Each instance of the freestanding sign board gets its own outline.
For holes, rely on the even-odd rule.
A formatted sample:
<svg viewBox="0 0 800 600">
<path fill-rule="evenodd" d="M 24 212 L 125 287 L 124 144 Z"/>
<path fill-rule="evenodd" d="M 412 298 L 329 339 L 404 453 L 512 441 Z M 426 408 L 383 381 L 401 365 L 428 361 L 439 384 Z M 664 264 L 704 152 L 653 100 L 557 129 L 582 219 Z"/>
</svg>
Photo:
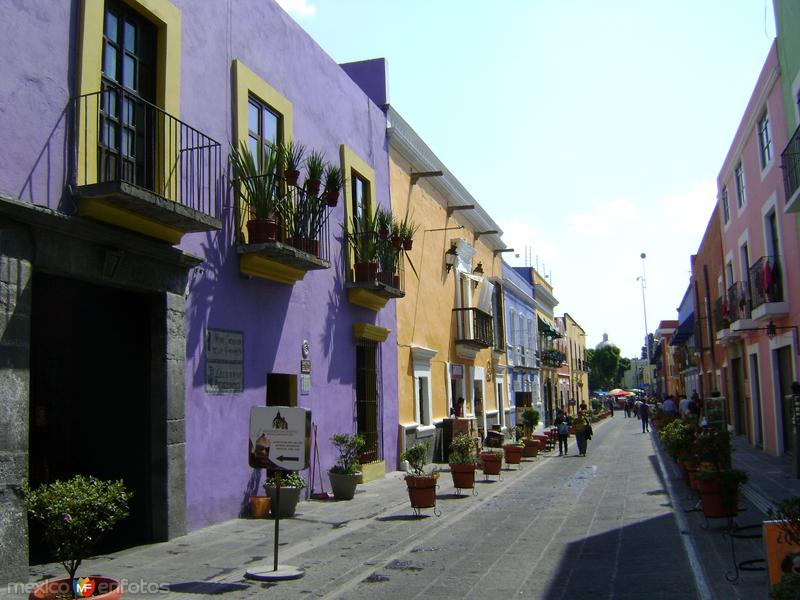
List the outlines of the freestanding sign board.
<svg viewBox="0 0 800 600">
<path fill-rule="evenodd" d="M 254 468 L 282 469 L 288 471 L 299 471 L 308 467 L 311 412 L 305 408 L 282 406 L 258 406 L 251 408 L 249 435 L 249 465 Z"/>
</svg>

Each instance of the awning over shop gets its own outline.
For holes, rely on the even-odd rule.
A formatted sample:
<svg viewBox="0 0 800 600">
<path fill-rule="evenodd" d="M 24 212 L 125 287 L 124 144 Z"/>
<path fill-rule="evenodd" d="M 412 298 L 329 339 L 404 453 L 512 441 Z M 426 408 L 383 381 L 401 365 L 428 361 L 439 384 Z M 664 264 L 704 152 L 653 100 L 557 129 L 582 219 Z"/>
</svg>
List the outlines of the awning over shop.
<svg viewBox="0 0 800 600">
<path fill-rule="evenodd" d="M 682 322 L 681 322 L 670 342 L 671 347 L 683 344 L 691 337 L 694 331 L 694 312 L 693 312 Z"/>
</svg>

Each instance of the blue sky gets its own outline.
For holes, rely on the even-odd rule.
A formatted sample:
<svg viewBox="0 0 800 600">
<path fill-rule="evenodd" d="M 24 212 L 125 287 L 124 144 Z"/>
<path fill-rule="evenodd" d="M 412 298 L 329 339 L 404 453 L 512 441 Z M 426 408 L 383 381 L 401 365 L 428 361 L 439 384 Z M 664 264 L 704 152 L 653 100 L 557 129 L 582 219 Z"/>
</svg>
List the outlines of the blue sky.
<svg viewBox="0 0 800 600">
<path fill-rule="evenodd" d="M 510 264 L 524 265 L 526 245 L 542 271 L 551 275 L 559 313 L 568 312 L 587 330 L 587 344 L 594 347 L 606 331 L 626 356 L 638 356 L 644 338 L 640 253 L 646 252 L 647 320 L 651 332 L 662 319 L 677 319 L 677 309 L 690 279 L 690 256 L 697 250 L 715 201 L 715 180 L 775 35 L 772 0 L 494 0 L 282 0 L 278 1 L 333 59 L 340 63 L 379 57 L 387 58 L 390 101 L 503 229 L 505 243 L 519 252 L 519 258 L 505 255 Z"/>
</svg>

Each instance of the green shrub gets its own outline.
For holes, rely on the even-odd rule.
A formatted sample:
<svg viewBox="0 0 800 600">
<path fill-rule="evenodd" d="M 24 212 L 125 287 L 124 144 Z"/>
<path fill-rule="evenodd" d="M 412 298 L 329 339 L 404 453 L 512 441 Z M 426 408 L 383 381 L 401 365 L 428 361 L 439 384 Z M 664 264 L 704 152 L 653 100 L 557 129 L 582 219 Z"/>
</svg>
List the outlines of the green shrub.
<svg viewBox="0 0 800 600">
<path fill-rule="evenodd" d="M 352 474 L 360 472 L 359 456 L 366 446 L 366 442 L 364 438 L 361 434 L 355 434 L 336 434 L 331 437 L 330 441 L 336 448 L 339 453 L 336 463 L 330 470 L 330 472 L 344 474 Z"/>
<path fill-rule="evenodd" d="M 90 556 L 93 548 L 118 522 L 129 515 L 129 502 L 133 494 L 127 491 L 122 481 L 106 481 L 91 477 L 77 475 L 69 480 L 43 484 L 35 489 L 30 488 L 27 482 L 22 486 L 26 507 L 32 518 L 43 525 L 44 539 L 53 550 L 55 559 L 62 563 L 72 580 L 82 561 Z"/>
<path fill-rule="evenodd" d="M 791 573 L 783 574 L 781 581 L 775 585 L 770 593 L 771 600 L 796 600 L 800 595 L 800 574 Z"/>
<path fill-rule="evenodd" d="M 424 468 L 428 461 L 428 445 L 424 443 L 419 442 L 406 449 L 401 456 L 401 460 L 404 460 L 408 462 L 414 475 L 424 475 Z"/>
<path fill-rule="evenodd" d="M 283 488 L 289 487 L 296 488 L 306 488 L 306 482 L 297 472 L 290 471 L 286 472 L 280 472 L 281 486 Z M 264 487 L 275 487 L 277 480 L 277 472 L 272 475 L 272 476 L 264 485 Z"/>
<path fill-rule="evenodd" d="M 453 439 L 450 446 L 449 464 L 475 464 L 477 460 L 474 440 L 467 433 L 458 433 Z"/>
</svg>

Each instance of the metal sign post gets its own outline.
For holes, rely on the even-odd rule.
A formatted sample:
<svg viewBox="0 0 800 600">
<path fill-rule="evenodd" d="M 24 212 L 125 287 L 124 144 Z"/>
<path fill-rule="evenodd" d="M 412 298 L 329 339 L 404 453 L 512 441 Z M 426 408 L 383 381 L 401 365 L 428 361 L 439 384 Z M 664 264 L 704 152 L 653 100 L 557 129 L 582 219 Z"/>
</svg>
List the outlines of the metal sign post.
<svg viewBox="0 0 800 600">
<path fill-rule="evenodd" d="M 301 578 L 305 574 L 302 568 L 279 564 L 279 546 L 280 502 L 282 479 L 282 473 L 286 471 L 297 471 L 307 468 L 308 461 L 311 412 L 302 408 L 282 406 L 278 407 L 255 407 L 251 408 L 248 461 L 252 468 L 266 468 L 275 471 L 276 490 L 275 497 L 274 553 L 272 565 L 255 565 L 245 572 L 245 578 L 263 581 L 277 581 Z"/>
</svg>

